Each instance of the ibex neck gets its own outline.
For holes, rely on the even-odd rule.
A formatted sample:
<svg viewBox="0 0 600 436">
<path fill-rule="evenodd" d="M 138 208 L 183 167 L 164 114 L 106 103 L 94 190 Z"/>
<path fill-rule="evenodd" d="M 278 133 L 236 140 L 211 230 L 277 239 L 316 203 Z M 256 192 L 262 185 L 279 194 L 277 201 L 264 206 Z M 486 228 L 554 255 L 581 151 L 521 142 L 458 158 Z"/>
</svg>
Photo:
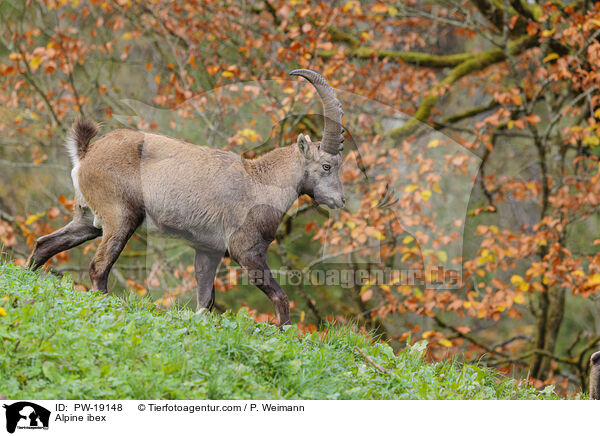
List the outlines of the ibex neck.
<svg viewBox="0 0 600 436">
<path fill-rule="evenodd" d="M 300 193 L 302 181 L 304 174 L 303 161 L 300 152 L 296 146 L 289 146 L 275 149 L 256 159 L 244 159 L 244 165 L 249 175 L 253 178 L 256 183 L 265 187 L 265 194 L 269 192 L 279 197 L 273 199 L 274 203 L 281 205 L 286 205 L 288 209 L 298 197 Z"/>
</svg>

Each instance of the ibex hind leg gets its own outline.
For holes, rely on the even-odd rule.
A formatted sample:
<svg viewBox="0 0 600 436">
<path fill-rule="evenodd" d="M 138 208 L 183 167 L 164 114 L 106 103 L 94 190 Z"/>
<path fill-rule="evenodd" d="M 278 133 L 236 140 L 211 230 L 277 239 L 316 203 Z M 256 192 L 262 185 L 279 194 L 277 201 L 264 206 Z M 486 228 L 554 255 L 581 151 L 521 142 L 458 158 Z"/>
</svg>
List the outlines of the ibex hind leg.
<svg viewBox="0 0 600 436">
<path fill-rule="evenodd" d="M 91 217 L 87 216 L 84 209 L 76 205 L 74 220 L 62 228 L 48 235 L 41 237 L 37 240 L 33 251 L 28 260 L 28 266 L 34 269 L 37 269 L 45 264 L 50 258 L 59 253 L 68 250 L 85 242 L 96 238 L 102 235 L 102 231 L 94 226 Z"/>
<path fill-rule="evenodd" d="M 92 284 L 92 289 L 106 293 L 108 292 L 107 286 L 108 278 L 111 269 L 128 241 L 142 221 L 144 217 L 132 216 L 114 217 L 104 217 L 103 226 L 103 236 L 95 255 L 89 267 L 89 273 Z"/>
<path fill-rule="evenodd" d="M 206 309 L 210 310 L 214 304 L 215 296 L 214 281 L 217 269 L 221 260 L 221 256 L 199 250 L 196 250 L 194 266 L 195 266 L 195 274 L 197 282 L 197 306 L 198 310 Z"/>
</svg>

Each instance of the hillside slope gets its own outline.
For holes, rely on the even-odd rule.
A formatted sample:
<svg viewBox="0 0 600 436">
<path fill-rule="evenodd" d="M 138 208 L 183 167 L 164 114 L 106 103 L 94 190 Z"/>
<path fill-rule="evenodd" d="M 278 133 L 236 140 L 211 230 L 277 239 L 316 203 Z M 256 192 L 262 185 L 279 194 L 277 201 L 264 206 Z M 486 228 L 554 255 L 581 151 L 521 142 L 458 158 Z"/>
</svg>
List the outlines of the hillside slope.
<svg viewBox="0 0 600 436">
<path fill-rule="evenodd" d="M 330 327 L 326 334 L 315 333 L 301 336 L 294 327 L 282 332 L 272 325 L 256 324 L 243 312 L 236 315 L 197 315 L 188 310 L 160 311 L 150 302 L 134 298 L 129 300 L 73 290 L 71 281 L 50 276 L 44 277 L 10 264 L 0 266 L 0 394 L 12 399 L 125 399 L 283 399 L 490 399 L 509 398 L 528 399 L 557 398 L 552 392 L 538 392 L 483 368 L 451 362 L 428 364 L 423 361 L 424 344 L 417 344 L 395 356 L 388 345 L 376 343 L 348 328 Z M 369 363 L 368 358 L 388 371 L 384 372 Z M 363 356 L 356 348 L 360 348 L 368 357 Z"/>
</svg>

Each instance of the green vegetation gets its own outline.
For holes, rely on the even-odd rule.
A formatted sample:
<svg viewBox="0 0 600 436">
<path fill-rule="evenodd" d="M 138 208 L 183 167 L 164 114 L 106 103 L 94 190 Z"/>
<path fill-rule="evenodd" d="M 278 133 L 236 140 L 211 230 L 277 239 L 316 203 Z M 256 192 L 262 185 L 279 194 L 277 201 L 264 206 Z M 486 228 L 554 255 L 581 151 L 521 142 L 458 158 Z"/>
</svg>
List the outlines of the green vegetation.
<svg viewBox="0 0 600 436">
<path fill-rule="evenodd" d="M 119 399 L 124 398 L 151 399 L 281 399 L 532 399 L 557 398 L 550 387 L 540 392 L 486 369 L 451 361 L 428 365 L 423 359 L 425 342 L 408 347 L 395 356 L 391 348 L 347 327 L 331 326 L 324 332 L 300 335 L 294 326 L 282 332 L 275 326 L 255 323 L 242 311 L 236 315 L 197 314 L 187 309 L 162 311 L 150 302 L 136 297 L 125 298 L 75 291 L 69 278 L 43 277 L 11 264 L 2 264 L 0 271 L 0 394 L 12 399 L 30 398 L 39 399 Z"/>
</svg>

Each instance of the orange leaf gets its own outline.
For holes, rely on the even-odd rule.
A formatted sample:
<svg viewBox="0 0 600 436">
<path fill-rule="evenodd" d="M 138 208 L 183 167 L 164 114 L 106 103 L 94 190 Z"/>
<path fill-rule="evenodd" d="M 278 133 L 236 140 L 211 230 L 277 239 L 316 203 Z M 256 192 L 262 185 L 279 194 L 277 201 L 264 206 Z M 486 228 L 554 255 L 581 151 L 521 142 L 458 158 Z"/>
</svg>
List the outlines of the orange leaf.
<svg viewBox="0 0 600 436">
<path fill-rule="evenodd" d="M 52 207 L 48 209 L 47 214 L 48 218 L 51 220 L 57 219 L 60 214 L 60 210 L 56 207 Z"/>
<path fill-rule="evenodd" d="M 310 222 L 305 226 L 305 230 L 308 234 L 309 233 L 316 227 L 317 223 L 314 221 Z"/>
<path fill-rule="evenodd" d="M 373 293 L 372 289 L 367 289 L 361 296 L 361 300 L 364 302 L 366 302 L 372 298 Z"/>
</svg>

